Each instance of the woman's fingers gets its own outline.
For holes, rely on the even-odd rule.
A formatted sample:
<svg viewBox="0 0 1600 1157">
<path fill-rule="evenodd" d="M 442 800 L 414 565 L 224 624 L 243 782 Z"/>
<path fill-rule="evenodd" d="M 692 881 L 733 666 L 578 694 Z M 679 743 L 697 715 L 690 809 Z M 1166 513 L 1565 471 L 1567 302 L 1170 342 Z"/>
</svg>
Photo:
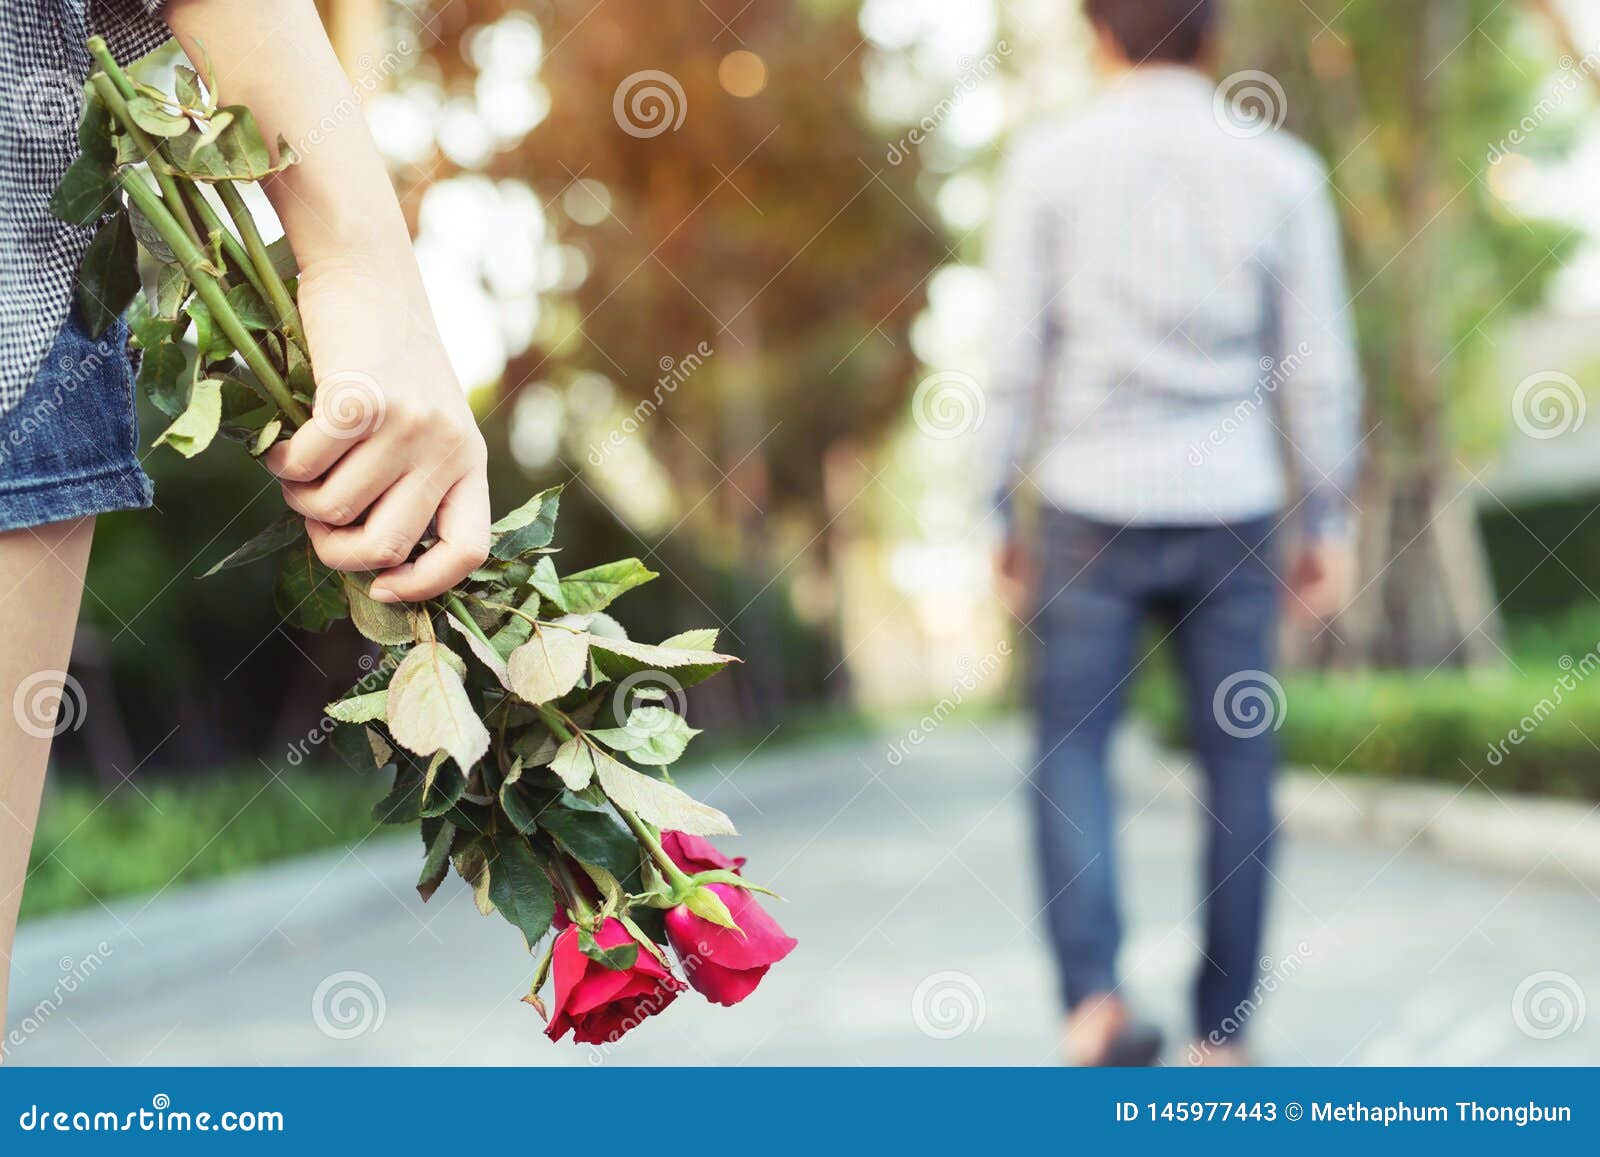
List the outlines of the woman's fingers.
<svg viewBox="0 0 1600 1157">
<path fill-rule="evenodd" d="M 342 527 L 356 522 L 406 473 L 407 462 L 375 440 L 360 445 L 337 463 L 327 475 L 309 483 L 284 482 L 282 487 L 286 503 L 294 510 L 309 519 L 331 526 Z"/>
<path fill-rule="evenodd" d="M 266 456 L 267 467 L 283 481 L 307 483 L 320 478 L 349 451 L 379 431 L 386 419 L 388 410 L 387 400 L 373 376 L 359 371 L 343 370 L 319 376 L 312 418 L 286 442 L 275 446 Z"/>
<path fill-rule="evenodd" d="M 307 526 L 316 553 L 324 564 L 338 570 L 379 571 L 393 568 L 408 561 L 413 549 L 426 532 L 442 497 L 438 486 L 429 482 L 426 475 L 412 473 L 393 485 L 371 508 L 362 524 L 351 526 L 331 526 L 309 520 Z"/>
<path fill-rule="evenodd" d="M 417 602 L 438 596 L 462 581 L 488 558 L 490 539 L 490 505 L 486 473 L 476 468 L 456 482 L 438 507 L 436 519 L 439 541 L 417 559 L 386 571 L 373 581 L 371 597 L 384 602 Z"/>
<path fill-rule="evenodd" d="M 279 443 L 270 449 L 263 459 L 269 470 L 282 481 L 304 484 L 313 482 L 323 476 L 345 455 L 360 444 L 359 440 L 340 436 L 339 431 L 313 420 L 301 427 L 288 441 Z"/>
</svg>

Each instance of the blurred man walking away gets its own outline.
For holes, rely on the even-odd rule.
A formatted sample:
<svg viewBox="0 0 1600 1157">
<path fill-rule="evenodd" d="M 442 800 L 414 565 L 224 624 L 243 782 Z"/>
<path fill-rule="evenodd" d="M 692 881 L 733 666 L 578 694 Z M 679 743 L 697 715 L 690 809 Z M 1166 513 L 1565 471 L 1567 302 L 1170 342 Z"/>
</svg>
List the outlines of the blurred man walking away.
<svg viewBox="0 0 1600 1157">
<path fill-rule="evenodd" d="M 1154 1064 L 1162 1050 L 1159 1032 L 1132 1019 L 1120 993 L 1116 964 L 1120 937 L 1107 761 L 1109 738 L 1142 655 L 1135 655 L 1142 621 L 1159 617 L 1181 670 L 1206 791 L 1203 954 L 1194 993 L 1198 1060 L 1238 1064 L 1256 983 L 1273 816 L 1270 795 L 1281 692 L 1269 673 L 1281 596 L 1307 617 L 1328 617 L 1341 610 L 1353 586 L 1352 507 L 1344 496 L 1355 468 L 1360 389 L 1334 211 L 1322 162 L 1276 125 L 1273 86 L 1264 86 L 1266 121 L 1245 120 L 1209 76 L 1218 6 L 1210 0 L 1086 0 L 1105 92 L 1077 117 L 1032 128 L 1007 160 L 991 239 L 998 321 L 985 457 L 1006 509 L 1038 507 L 1003 550 L 1002 574 L 1012 588 L 1031 590 L 1030 627 L 1044 641 L 1035 676 L 1039 747 L 1032 782 L 1046 909 L 1068 1014 L 1062 1048 L 1078 1064 Z M 1281 535 L 1299 543 L 1285 568 Z"/>
</svg>

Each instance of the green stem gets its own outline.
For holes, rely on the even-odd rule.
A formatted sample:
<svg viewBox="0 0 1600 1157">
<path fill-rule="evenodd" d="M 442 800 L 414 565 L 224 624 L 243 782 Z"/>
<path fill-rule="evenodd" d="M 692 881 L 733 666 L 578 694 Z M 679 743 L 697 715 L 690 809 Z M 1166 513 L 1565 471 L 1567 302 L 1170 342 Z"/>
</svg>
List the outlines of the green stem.
<svg viewBox="0 0 1600 1157">
<path fill-rule="evenodd" d="M 574 739 L 574 730 L 570 725 L 571 721 L 558 710 L 545 704 L 534 707 L 550 731 L 565 743 Z"/>
<path fill-rule="evenodd" d="M 277 313 L 279 321 L 291 340 L 305 349 L 303 327 L 295 302 L 273 264 L 270 253 L 239 191 L 228 181 L 217 183 L 216 190 L 239 233 L 260 283 L 258 289 L 264 287 L 264 295 Z"/>
<path fill-rule="evenodd" d="M 175 175 L 176 182 L 191 210 L 209 234 L 220 235 L 225 256 L 231 268 L 237 270 L 265 300 L 268 296 L 268 291 L 247 254 L 244 247 L 217 215 L 200 191 L 197 183 L 179 175 Z"/>
<path fill-rule="evenodd" d="M 678 895 L 684 895 L 696 887 L 695 882 L 676 865 L 665 851 L 656 832 L 634 813 L 611 800 L 612 805 L 633 833 L 638 841 L 649 853 L 666 879 Z M 575 736 L 582 737 L 589 742 L 564 714 L 548 705 L 539 705 L 535 708 L 548 728 L 564 742 L 571 741 Z"/>
<path fill-rule="evenodd" d="M 446 610 L 463 628 L 493 651 L 493 645 L 462 602 L 460 596 L 451 592 L 444 600 Z"/>
<path fill-rule="evenodd" d="M 160 183 L 161 169 L 166 168 L 175 188 L 182 192 L 179 209 L 187 209 L 209 233 L 221 234 L 223 248 L 232 263 L 238 267 L 241 273 L 264 298 L 271 300 L 271 292 L 267 283 L 257 271 L 245 247 L 225 226 L 200 192 L 197 183 L 177 172 L 172 165 L 167 143 L 163 140 L 151 142 L 160 158 L 150 164 Z M 96 38 L 90 41 L 90 51 L 125 101 L 136 95 L 135 86 L 117 64 L 102 40 Z M 204 243 L 191 219 L 188 224 L 192 237 L 203 247 Z M 176 214 L 182 224 L 186 219 L 180 214 Z"/>
<path fill-rule="evenodd" d="M 179 226 L 163 199 L 135 171 L 124 169 L 118 171 L 118 181 L 133 203 L 137 205 L 173 251 L 213 318 L 284 414 L 297 425 L 305 423 L 309 416 L 264 352 L 238 318 L 217 280 L 210 271 L 205 255 Z"/>
<path fill-rule="evenodd" d="M 591 927 L 597 914 L 583 894 L 582 886 L 574 875 L 564 856 L 557 855 L 550 862 L 552 870 L 558 880 L 569 905 L 576 913 L 578 922 Z"/>
<path fill-rule="evenodd" d="M 645 847 L 676 894 L 681 897 L 691 891 L 698 885 L 677 866 L 665 851 L 656 832 L 648 824 L 633 813 L 612 801 L 613 806 L 633 833 L 640 844 Z"/>
<path fill-rule="evenodd" d="M 165 200 L 169 203 L 172 215 L 195 246 L 203 248 L 205 244 L 198 231 L 177 186 L 172 170 L 160 146 L 133 120 L 127 101 L 137 95 L 133 84 L 117 64 L 103 39 L 94 36 L 87 44 L 103 72 L 94 78 L 96 91 L 136 144 L 155 177 Z"/>
</svg>

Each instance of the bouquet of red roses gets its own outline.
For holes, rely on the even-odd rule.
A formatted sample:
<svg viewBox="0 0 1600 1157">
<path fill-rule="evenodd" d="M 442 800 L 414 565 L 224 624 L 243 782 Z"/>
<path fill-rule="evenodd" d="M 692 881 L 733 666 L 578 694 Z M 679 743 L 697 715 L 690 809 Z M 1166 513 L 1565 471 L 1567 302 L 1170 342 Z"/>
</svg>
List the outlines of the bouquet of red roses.
<svg viewBox="0 0 1600 1157">
<path fill-rule="evenodd" d="M 734 833 L 728 817 L 676 787 L 668 771 L 697 733 L 680 713 L 682 692 L 736 660 L 715 651 L 715 630 L 691 631 L 652 645 L 633 640 L 607 609 L 621 594 L 656 577 L 635 558 L 562 575 L 553 543 L 561 489 L 543 491 L 493 525 L 491 556 L 464 584 L 427 604 L 393 605 L 369 597 L 370 575 L 335 572 L 319 562 L 296 515 L 286 514 L 207 573 L 281 554 L 275 600 L 287 622 L 320 631 L 347 617 L 383 656 L 348 695 L 327 707 L 339 750 L 393 771 L 393 789 L 374 807 L 376 820 L 420 826 L 425 858 L 417 888 L 426 901 L 453 869 L 470 884 L 481 913 L 498 912 L 520 930 L 531 952 L 554 930 L 526 998 L 548 1018 L 548 1036 L 604 1045 L 671 1003 L 684 988 L 665 949 L 670 947 L 689 984 L 716 1004 L 737 1004 L 795 944 L 760 905 L 741 867 L 703 837 Z M 316 415 L 316 381 L 296 306 L 294 260 L 284 241 L 266 244 L 239 190 L 296 160 L 286 141 L 269 150 L 248 108 L 219 104 L 214 81 L 180 66 L 172 95 L 135 82 L 92 40 L 96 69 L 87 82 L 79 154 L 55 193 L 51 209 L 67 222 L 97 228 L 80 271 L 78 305 L 97 334 L 128 310 L 133 341 L 142 352 L 137 384 L 172 423 L 155 441 L 193 458 L 222 434 L 258 457 Z M 154 268 L 154 291 L 141 296 L 140 251 Z M 553 1009 L 539 996 L 553 975 Z"/>
</svg>

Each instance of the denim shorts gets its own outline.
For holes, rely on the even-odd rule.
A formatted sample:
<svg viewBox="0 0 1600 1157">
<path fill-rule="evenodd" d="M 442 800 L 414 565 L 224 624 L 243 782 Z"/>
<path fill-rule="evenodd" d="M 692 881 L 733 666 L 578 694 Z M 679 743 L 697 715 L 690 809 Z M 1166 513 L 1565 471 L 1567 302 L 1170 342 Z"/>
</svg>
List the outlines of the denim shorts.
<svg viewBox="0 0 1600 1157">
<path fill-rule="evenodd" d="M 0 531 L 7 531 L 121 510 L 147 508 L 153 503 L 153 485 L 139 464 L 132 367 L 126 349 L 128 330 L 120 320 L 97 341 L 88 336 L 74 308 L 21 400 L 0 417 Z"/>
</svg>

